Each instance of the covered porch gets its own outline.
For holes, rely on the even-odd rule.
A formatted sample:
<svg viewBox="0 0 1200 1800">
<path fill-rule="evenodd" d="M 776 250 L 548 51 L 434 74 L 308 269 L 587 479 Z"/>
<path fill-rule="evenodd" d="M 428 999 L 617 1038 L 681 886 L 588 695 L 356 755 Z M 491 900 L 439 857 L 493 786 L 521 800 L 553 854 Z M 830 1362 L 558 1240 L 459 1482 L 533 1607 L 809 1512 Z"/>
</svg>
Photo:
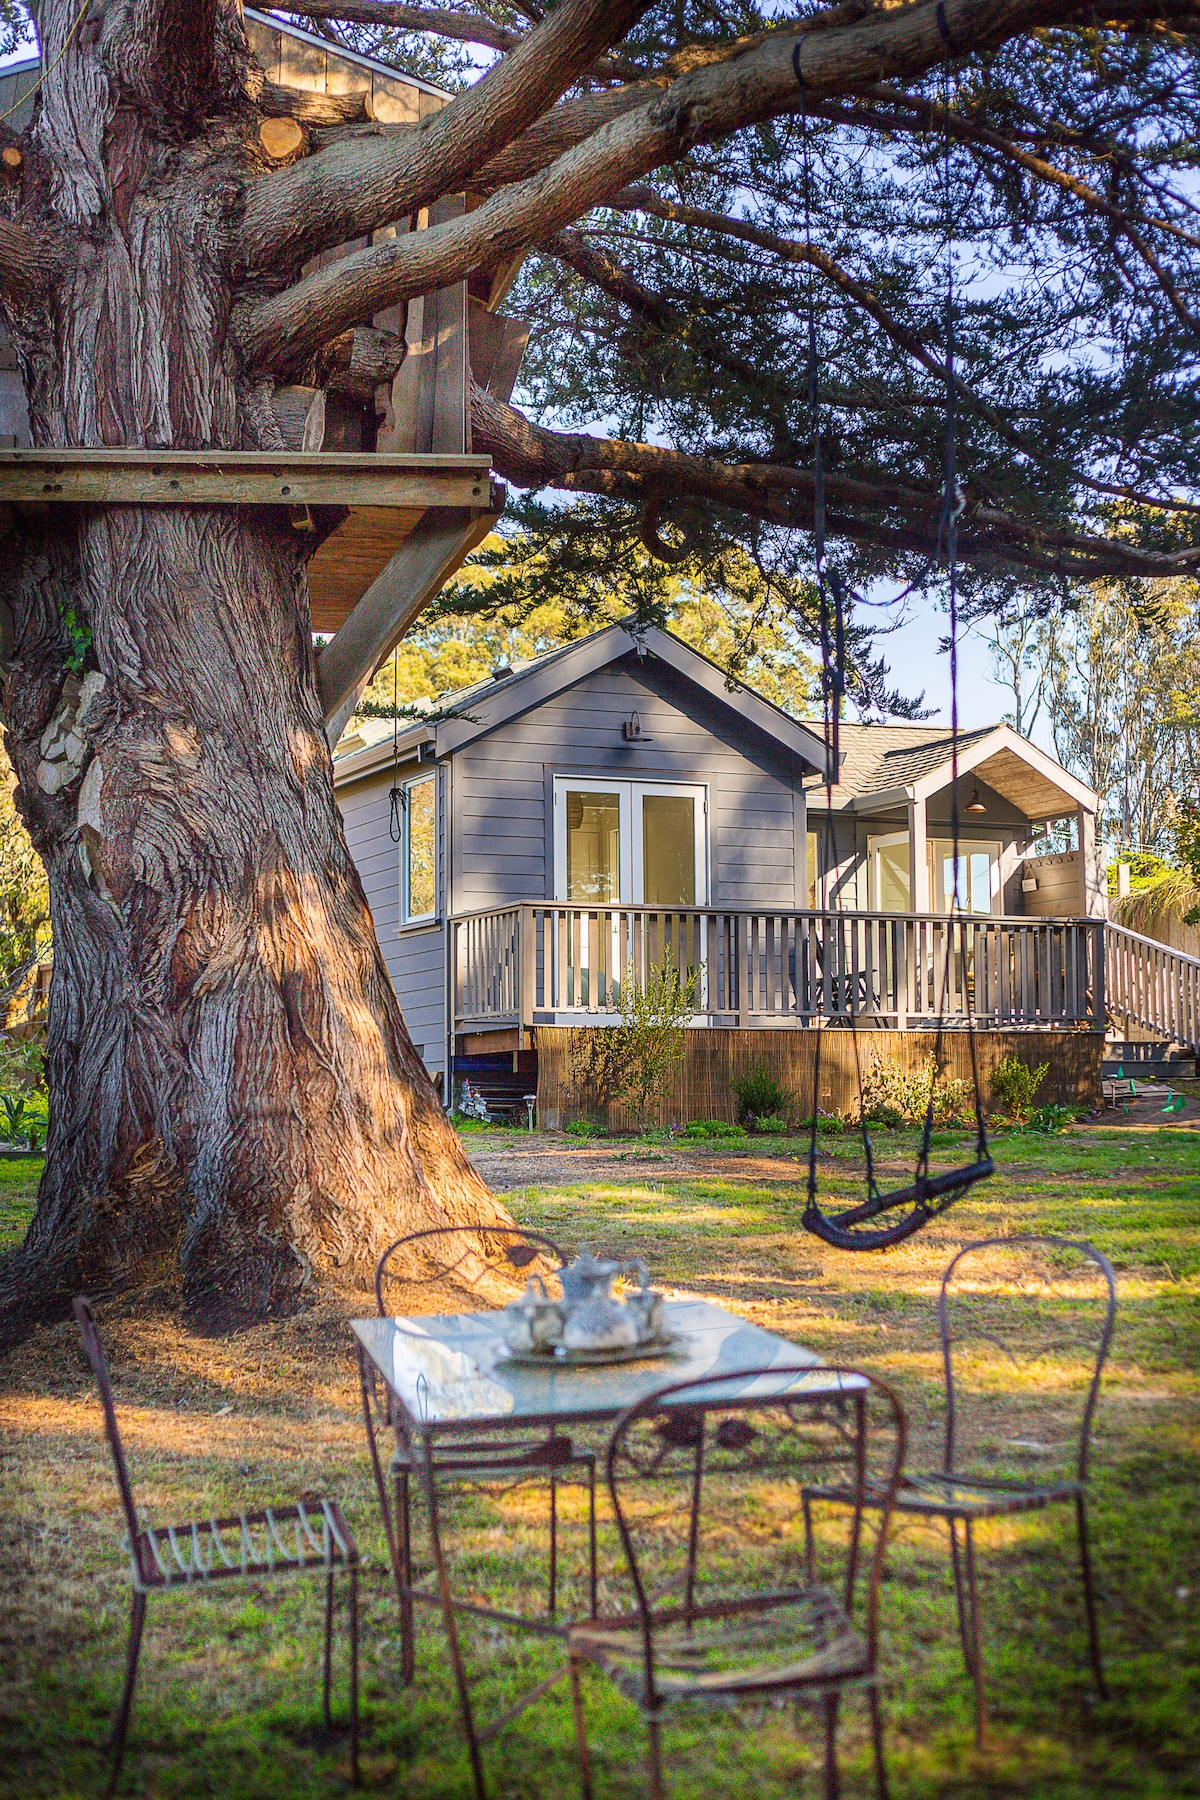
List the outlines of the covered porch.
<svg viewBox="0 0 1200 1800">
<path fill-rule="evenodd" d="M 622 982 L 638 982 L 669 953 L 676 967 L 698 973 L 695 1027 L 793 1029 L 854 1021 L 879 1029 L 922 1030 L 942 1019 L 950 1026 L 1105 1028 L 1105 922 L 1086 918 L 1050 919 L 902 913 L 574 905 L 533 902 L 456 916 L 449 922 L 452 1029 L 456 1040 L 503 1032 L 512 1048 L 527 1048 L 536 1027 L 619 1023 Z"/>
</svg>

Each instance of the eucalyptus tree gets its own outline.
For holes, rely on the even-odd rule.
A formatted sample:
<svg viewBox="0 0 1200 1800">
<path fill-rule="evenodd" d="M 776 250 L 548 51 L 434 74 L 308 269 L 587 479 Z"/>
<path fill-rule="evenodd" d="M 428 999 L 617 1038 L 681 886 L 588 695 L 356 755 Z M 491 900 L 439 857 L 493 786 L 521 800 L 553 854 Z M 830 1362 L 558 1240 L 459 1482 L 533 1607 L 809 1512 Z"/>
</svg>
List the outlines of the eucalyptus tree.
<svg viewBox="0 0 1200 1800">
<path fill-rule="evenodd" d="M 819 440 L 830 551 L 850 574 L 925 579 L 937 554 L 946 385 L 960 417 L 961 555 L 978 576 L 974 604 L 1014 581 L 1176 575 L 1200 563 L 1195 494 L 1196 204 L 1193 196 L 1196 0 L 1115 0 L 1102 11 L 1066 0 L 859 0 L 758 10 L 731 0 L 491 0 L 432 8 L 374 0 L 309 0 L 296 10 L 331 33 L 384 31 L 445 66 L 459 91 L 420 125 L 307 123 L 290 161 L 267 156 L 262 124 L 285 101 L 251 59 L 237 0 L 36 0 L 43 73 L 32 127 L 16 141 L 1 122 L 0 303 L 26 386 L 35 445 L 241 449 L 268 446 L 272 387 L 317 379 L 329 345 L 382 310 L 531 253 L 518 299 L 543 325 L 520 408 L 474 396 L 474 440 L 513 483 L 573 496 L 582 530 L 637 537 L 664 560 L 707 557 L 724 536 L 791 578 L 813 522 Z M 185 1301 L 214 1315 L 250 1316 L 298 1305 L 318 1281 L 367 1267 L 385 1239 L 414 1223 L 494 1216 L 408 1042 L 339 823 L 316 689 L 302 543 L 266 508 L 107 506 L 20 523 L 5 541 L 3 583 L 14 631 L 5 691 L 8 741 L 25 818 L 48 870 L 57 951 L 48 1050 L 54 1121 L 38 1216 L 1 1280 L 10 1323 L 60 1306 L 74 1282 L 131 1279 L 145 1260 L 177 1272 Z M 76 774 L 49 792 L 36 781 L 41 745 L 72 680 L 81 686 Z M 327 255 L 464 191 L 472 206 L 427 228 Z M 951 245 L 958 272 L 957 308 L 942 306 Z"/>
</svg>

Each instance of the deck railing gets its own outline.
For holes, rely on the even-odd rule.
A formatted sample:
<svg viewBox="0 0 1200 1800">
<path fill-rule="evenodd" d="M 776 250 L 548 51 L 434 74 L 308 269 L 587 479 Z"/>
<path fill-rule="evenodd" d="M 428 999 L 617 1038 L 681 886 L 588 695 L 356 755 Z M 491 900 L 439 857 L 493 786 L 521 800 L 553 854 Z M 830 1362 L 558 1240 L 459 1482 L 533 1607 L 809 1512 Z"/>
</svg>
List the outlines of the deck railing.
<svg viewBox="0 0 1200 1800">
<path fill-rule="evenodd" d="M 1200 960 L 1114 924 L 1106 926 L 1108 1000 L 1112 1012 L 1187 1049 L 1200 1053 Z"/>
<path fill-rule="evenodd" d="M 461 916 L 451 921 L 456 1031 L 503 1024 L 600 1023 L 619 1016 L 622 982 L 641 982 L 669 948 L 676 967 L 698 971 L 697 1018 L 715 1025 L 796 1026 L 854 1018 L 875 1025 L 915 1028 L 943 1017 L 952 1024 L 1013 1025 L 1103 1025 L 1105 1017 L 1103 920 L 1008 919 L 708 908 L 552 905 L 540 902 Z"/>
</svg>

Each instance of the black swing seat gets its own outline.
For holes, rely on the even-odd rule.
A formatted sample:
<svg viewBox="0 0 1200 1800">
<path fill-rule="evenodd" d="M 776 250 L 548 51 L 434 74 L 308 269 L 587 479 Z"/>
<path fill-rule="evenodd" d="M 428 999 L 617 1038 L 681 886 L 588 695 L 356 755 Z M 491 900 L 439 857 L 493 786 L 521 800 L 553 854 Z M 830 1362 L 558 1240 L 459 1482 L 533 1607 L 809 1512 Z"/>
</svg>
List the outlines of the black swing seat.
<svg viewBox="0 0 1200 1800">
<path fill-rule="evenodd" d="M 859 1206 L 835 1215 L 832 1222 L 843 1228 L 873 1218 L 886 1211 L 910 1204 L 918 1205 L 930 1200 L 956 1198 L 980 1180 L 995 1174 L 995 1163 L 989 1155 L 961 1168 L 921 1177 L 905 1188 L 875 1195 Z"/>
</svg>

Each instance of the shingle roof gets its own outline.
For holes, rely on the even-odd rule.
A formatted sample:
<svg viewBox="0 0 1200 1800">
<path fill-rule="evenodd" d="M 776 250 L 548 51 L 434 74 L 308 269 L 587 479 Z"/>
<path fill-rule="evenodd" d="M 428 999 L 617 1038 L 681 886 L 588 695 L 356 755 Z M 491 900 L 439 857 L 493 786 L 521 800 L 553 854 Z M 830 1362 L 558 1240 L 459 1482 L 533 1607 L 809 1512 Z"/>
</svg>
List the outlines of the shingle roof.
<svg viewBox="0 0 1200 1800">
<path fill-rule="evenodd" d="M 840 743 L 843 755 L 833 804 L 842 806 L 857 798 L 903 787 L 951 761 L 953 739 L 943 724 L 913 725 L 852 724 L 843 722 L 840 728 Z M 960 751 L 999 729 L 994 723 L 957 735 Z"/>
</svg>

